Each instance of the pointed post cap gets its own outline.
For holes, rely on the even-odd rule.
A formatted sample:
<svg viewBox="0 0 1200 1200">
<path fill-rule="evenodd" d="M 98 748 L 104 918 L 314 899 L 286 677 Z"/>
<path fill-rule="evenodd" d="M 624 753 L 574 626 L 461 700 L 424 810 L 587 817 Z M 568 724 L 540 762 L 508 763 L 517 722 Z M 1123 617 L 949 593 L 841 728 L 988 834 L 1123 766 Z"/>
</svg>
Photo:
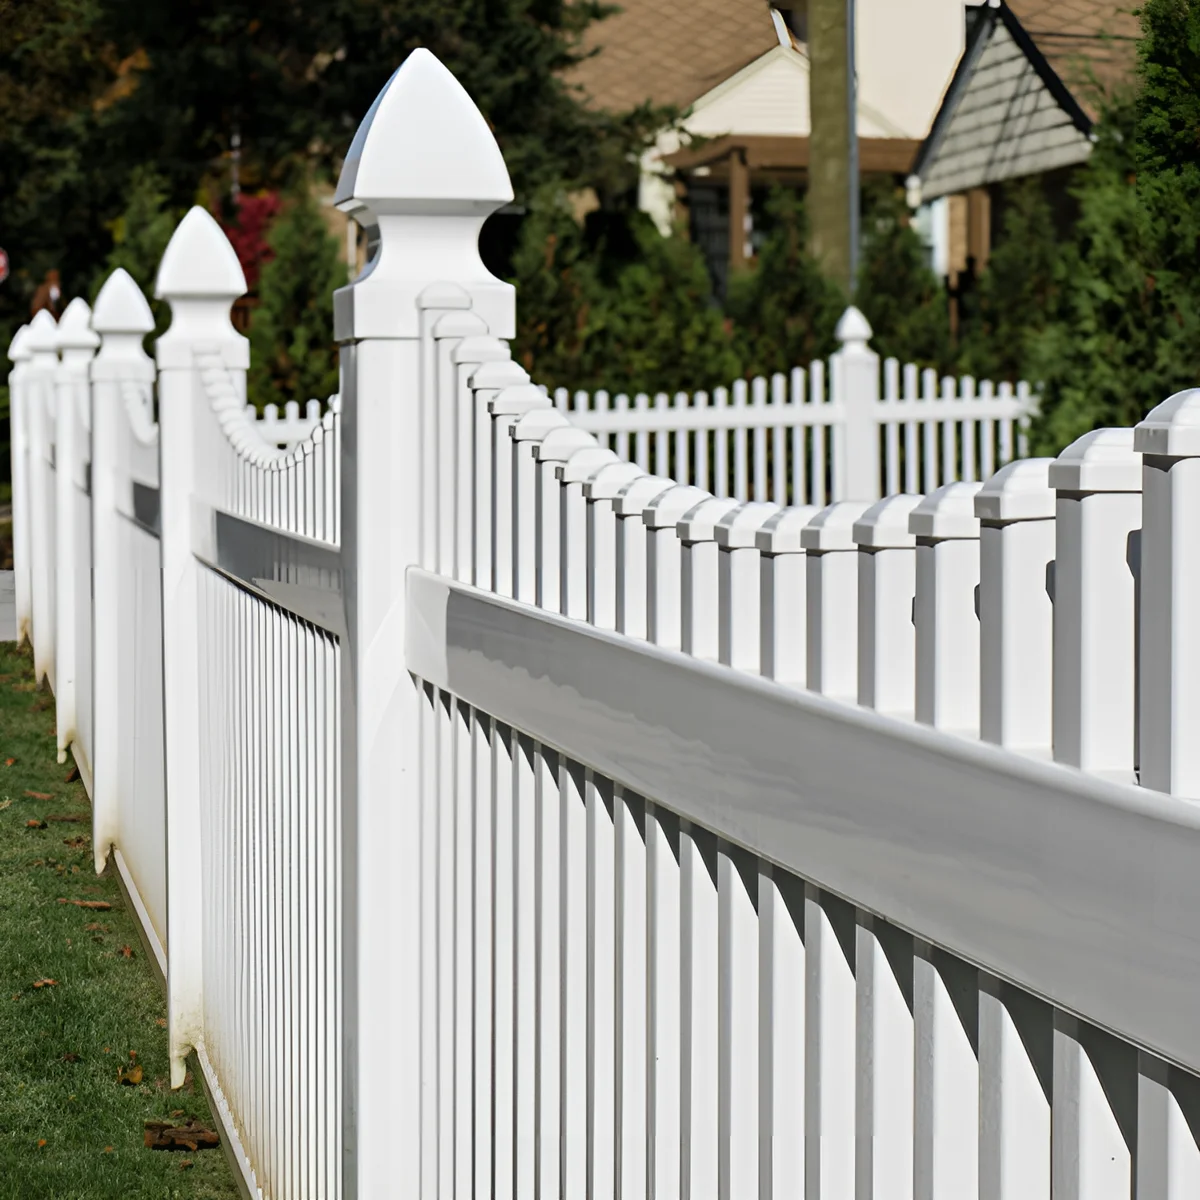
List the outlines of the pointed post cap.
<svg viewBox="0 0 1200 1200">
<path fill-rule="evenodd" d="M 58 345 L 57 322 L 48 310 L 42 308 L 33 317 L 28 327 L 25 344 L 32 354 L 57 354 Z"/>
<path fill-rule="evenodd" d="M 385 214 L 422 213 L 487 215 L 514 197 L 502 154 L 482 114 L 453 74 L 427 48 L 415 48 L 384 86 L 358 128 L 342 168 L 334 199 L 336 207 L 351 214 L 364 210 L 374 216 Z"/>
<path fill-rule="evenodd" d="M 1054 461 L 1049 470 L 1049 485 L 1061 491 L 1076 492 L 1140 492 L 1142 488 L 1142 455 L 1135 450 L 1135 429 L 1114 427 L 1089 431 L 1065 448 Z"/>
<path fill-rule="evenodd" d="M 8 358 L 15 363 L 26 361 L 31 357 L 32 351 L 28 348 L 27 339 L 29 326 L 23 324 L 17 330 L 10 342 L 7 353 Z"/>
<path fill-rule="evenodd" d="M 917 537 L 936 540 L 969 539 L 978 538 L 980 532 L 979 521 L 974 512 L 974 499 L 982 484 L 961 482 L 947 484 L 929 494 L 913 509 L 909 519 L 909 531 Z"/>
<path fill-rule="evenodd" d="M 1053 519 L 1056 511 L 1056 494 L 1049 484 L 1049 470 L 1055 459 L 1051 458 L 1017 459 L 1007 464 L 986 481 L 975 496 L 974 505 L 975 516 L 991 524 L 1003 524 L 1016 521 Z"/>
<path fill-rule="evenodd" d="M 1134 428 L 1134 449 L 1140 453 L 1177 457 L 1200 457 L 1200 389 L 1194 388 L 1176 393 L 1157 406 Z"/>
<path fill-rule="evenodd" d="M 714 535 L 718 546 L 727 549 L 757 548 L 757 535 L 765 523 L 780 511 L 778 505 L 772 502 L 748 502 L 724 515 L 716 524 Z"/>
<path fill-rule="evenodd" d="M 801 542 L 802 531 L 820 510 L 816 505 L 797 505 L 777 510 L 758 530 L 755 541 L 760 552 L 771 555 L 802 553 L 803 549 Z"/>
<path fill-rule="evenodd" d="M 101 340 L 90 326 L 91 308 L 82 297 L 74 297 L 67 306 L 60 319 L 57 330 L 58 346 L 61 350 L 93 350 L 99 346 Z"/>
<path fill-rule="evenodd" d="M 853 539 L 860 548 L 871 549 L 905 549 L 915 547 L 916 541 L 909 528 L 909 516 L 922 499 L 921 495 L 901 493 L 887 497 L 870 506 L 854 524 L 852 532 Z"/>
<path fill-rule="evenodd" d="M 864 348 L 872 336 L 873 331 L 868 321 L 858 308 L 851 305 L 843 313 L 835 329 L 835 338 L 845 346 L 852 345 Z"/>
<path fill-rule="evenodd" d="M 201 206 L 193 206 L 178 225 L 167 246 L 160 264 L 155 284 L 155 297 L 171 301 L 177 299 L 207 299 L 232 301 L 246 292 L 246 280 L 235 251 L 214 217 Z"/>
<path fill-rule="evenodd" d="M 154 319 L 149 305 L 141 289 L 124 268 L 117 268 L 109 276 L 99 291 L 91 317 L 91 328 L 101 334 L 115 333 L 146 334 L 154 329 Z"/>
</svg>

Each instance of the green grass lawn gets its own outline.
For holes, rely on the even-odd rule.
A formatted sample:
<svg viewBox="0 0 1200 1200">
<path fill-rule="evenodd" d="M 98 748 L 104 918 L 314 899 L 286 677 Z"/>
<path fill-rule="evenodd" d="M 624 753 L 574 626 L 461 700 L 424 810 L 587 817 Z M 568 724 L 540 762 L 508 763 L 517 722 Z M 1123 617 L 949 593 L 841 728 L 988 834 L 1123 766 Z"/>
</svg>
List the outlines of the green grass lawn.
<svg viewBox="0 0 1200 1200">
<path fill-rule="evenodd" d="M 0 1200 L 232 1200 L 239 1195 L 222 1149 L 172 1153 L 143 1147 L 144 1120 L 194 1118 L 213 1129 L 207 1101 L 197 1080 L 170 1092 L 164 998 L 138 937 L 135 915 L 125 907 L 112 870 L 97 878 L 92 867 L 89 802 L 82 784 L 65 782 L 69 767 L 56 764 L 53 699 L 48 691 L 34 691 L 30 655 L 0 642 Z M 140 1083 L 121 1084 L 117 1072 L 141 1067 Z M 102 901 L 109 909 L 82 908 L 63 900 Z M 55 816 L 78 816 L 79 822 L 47 820 Z"/>
</svg>

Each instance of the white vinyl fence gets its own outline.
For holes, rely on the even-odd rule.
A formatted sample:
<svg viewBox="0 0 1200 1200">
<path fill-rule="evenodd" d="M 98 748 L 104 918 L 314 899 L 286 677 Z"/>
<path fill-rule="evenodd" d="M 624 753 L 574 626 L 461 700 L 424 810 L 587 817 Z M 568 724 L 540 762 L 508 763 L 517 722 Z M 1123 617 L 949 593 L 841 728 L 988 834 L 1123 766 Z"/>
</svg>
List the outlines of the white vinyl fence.
<svg viewBox="0 0 1200 1200">
<path fill-rule="evenodd" d="M 1016 459 L 984 480 L 820 505 L 732 499 L 644 470 L 581 428 L 511 359 L 515 296 L 477 257 L 481 221 L 513 195 L 497 144 L 467 94 L 429 52 L 416 50 L 386 86 L 357 133 L 335 196 L 382 244 L 368 271 L 334 295 L 341 392 L 297 445 L 284 448 L 244 411 L 248 349 L 227 318 L 245 283 L 230 245 L 203 210 L 189 212 L 165 252 L 156 287 L 173 312 L 152 364 L 140 349 L 150 313 L 129 276 L 116 271 L 97 298 L 88 421 L 94 603 L 80 576 L 46 609 L 47 546 L 80 545 L 79 505 L 56 504 L 47 420 L 85 350 L 41 317 L 13 343 L 14 444 L 22 627 L 61 695 L 87 643 L 62 637 L 66 613 L 91 608 L 96 863 L 112 856 L 166 972 L 173 1084 L 193 1051 L 249 1190 L 261 1197 L 789 1200 L 1182 1200 L 1200 1195 L 1200 870 L 1200 644 L 1192 633 L 1200 595 L 1200 390 L 1171 396 L 1135 428 L 1091 432 L 1054 459 Z"/>
<path fill-rule="evenodd" d="M 640 467 L 710 491 L 716 496 L 782 504 L 823 504 L 852 496 L 874 498 L 899 492 L 931 491 L 948 482 L 982 480 L 1014 458 L 1026 456 L 1026 429 L 1036 403 L 1028 384 L 948 378 L 890 358 L 882 362 L 869 350 L 870 326 L 857 308 L 846 311 L 836 331 L 841 347 L 826 363 L 817 359 L 806 368 L 692 393 L 636 394 L 555 390 L 552 401 L 577 427 L 595 434 L 598 443 Z"/>
</svg>

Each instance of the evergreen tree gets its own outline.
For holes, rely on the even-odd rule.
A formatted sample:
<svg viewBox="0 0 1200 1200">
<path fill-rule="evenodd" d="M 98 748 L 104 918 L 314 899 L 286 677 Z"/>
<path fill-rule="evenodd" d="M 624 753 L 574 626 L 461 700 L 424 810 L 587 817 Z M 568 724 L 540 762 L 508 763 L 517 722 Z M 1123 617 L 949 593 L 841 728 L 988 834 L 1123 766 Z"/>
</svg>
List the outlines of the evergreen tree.
<svg viewBox="0 0 1200 1200">
<path fill-rule="evenodd" d="M 248 382 L 249 399 L 260 409 L 266 404 L 297 400 L 302 406 L 310 398 L 326 399 L 338 386 L 337 357 L 333 342 L 332 292 L 346 282 L 346 266 L 339 260 L 338 245 L 326 226 L 318 205 L 307 190 L 302 190 L 284 207 L 267 237 L 272 256 L 260 276 L 259 303 L 250 322 L 251 366 Z"/>
<path fill-rule="evenodd" d="M 701 252 L 680 229 L 665 239 L 647 215 L 637 212 L 631 220 L 635 257 L 619 269 L 605 304 L 593 310 L 588 329 L 592 370 L 599 377 L 603 371 L 610 390 L 659 392 L 691 391 L 728 382 L 740 372 L 732 336 L 713 297 L 711 280 Z"/>
<path fill-rule="evenodd" d="M 960 317 L 958 368 L 979 378 L 1016 380 L 1029 374 L 1035 340 L 1044 334 L 1058 298 L 1063 248 L 1041 181 L 1034 177 L 1009 186 L 1006 190 L 1002 233 L 975 290 L 970 307 Z"/>
<path fill-rule="evenodd" d="M 111 225 L 112 247 L 101 270 L 96 274 L 90 289 L 92 302 L 109 275 L 118 268 L 123 268 L 130 274 L 150 303 L 156 322 L 155 336 L 162 333 L 170 323 L 169 305 L 154 298 L 154 283 L 161 258 L 182 214 L 168 207 L 164 181 L 148 167 L 137 167 L 131 175 L 128 186 L 128 202 L 124 211 Z"/>
<path fill-rule="evenodd" d="M 926 261 L 926 250 L 911 225 L 905 200 L 892 186 L 878 186 L 864 190 L 862 251 L 855 302 L 873 328 L 872 348 L 883 357 L 893 356 L 903 361 L 945 370 L 951 357 L 948 301 L 945 290 Z"/>
<path fill-rule="evenodd" d="M 1142 37 L 1139 47 L 1139 95 L 1133 104 L 1115 105 L 1100 127 L 1100 136 L 1077 191 L 1080 214 L 1074 245 L 1064 254 L 1059 269 L 1059 295 L 1045 332 L 1033 339 L 1032 362 L 1043 393 L 1042 414 L 1034 430 L 1035 447 L 1052 453 L 1087 430 L 1102 425 L 1131 425 L 1172 392 L 1195 384 L 1200 373 L 1200 143 L 1195 136 L 1200 109 L 1200 5 L 1191 0 L 1147 0 L 1141 11 Z"/>
<path fill-rule="evenodd" d="M 733 323 L 736 344 L 743 371 L 749 376 L 787 370 L 833 352 L 837 345 L 833 333 L 847 300 L 841 290 L 823 276 L 809 249 L 808 229 L 802 202 L 793 190 L 777 188 L 768 197 L 763 224 L 767 232 L 754 264 L 731 277 L 725 307 Z"/>
</svg>

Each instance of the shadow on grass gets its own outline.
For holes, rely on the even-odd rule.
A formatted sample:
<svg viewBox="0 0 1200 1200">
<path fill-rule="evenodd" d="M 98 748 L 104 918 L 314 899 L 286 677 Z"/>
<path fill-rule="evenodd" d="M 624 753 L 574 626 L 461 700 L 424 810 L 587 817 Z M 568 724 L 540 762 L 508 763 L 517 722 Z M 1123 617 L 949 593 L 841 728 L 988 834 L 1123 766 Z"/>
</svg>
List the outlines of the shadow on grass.
<svg viewBox="0 0 1200 1200">
<path fill-rule="evenodd" d="M 0 642 L 0 1200 L 232 1200 L 240 1194 L 221 1149 L 167 1153 L 143 1147 L 144 1121 L 194 1117 L 209 1128 L 215 1127 L 199 1081 L 190 1080 L 178 1093 L 169 1091 L 165 1003 L 112 870 L 97 878 L 92 867 L 90 807 L 81 782 L 65 783 L 68 767 L 56 764 L 53 696 L 34 685 L 30 654 Z M 117 1073 L 141 1067 L 140 1082 L 122 1084 Z M 83 908 L 61 900 L 99 901 L 111 909 Z M 48 816 L 80 817 L 81 821 L 47 821 Z"/>
</svg>

